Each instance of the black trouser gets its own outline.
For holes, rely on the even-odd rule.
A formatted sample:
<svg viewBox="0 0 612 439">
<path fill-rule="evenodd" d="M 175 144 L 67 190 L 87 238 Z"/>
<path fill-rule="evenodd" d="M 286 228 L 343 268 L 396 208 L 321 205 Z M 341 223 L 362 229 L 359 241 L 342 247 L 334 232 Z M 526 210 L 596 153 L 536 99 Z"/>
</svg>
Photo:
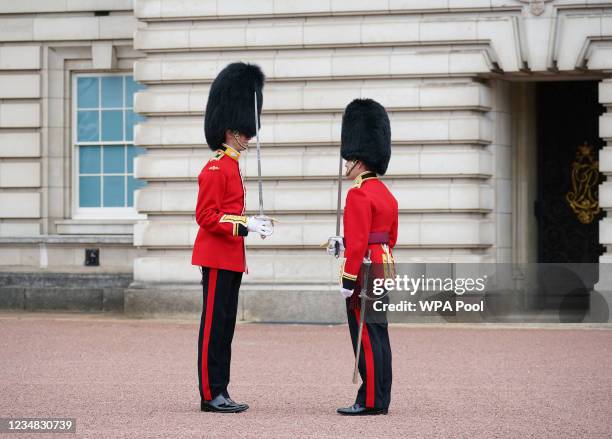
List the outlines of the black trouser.
<svg viewBox="0 0 612 439">
<path fill-rule="evenodd" d="M 362 382 L 357 394 L 356 403 L 369 408 L 378 408 L 385 409 L 389 407 L 391 395 L 392 373 L 392 357 L 386 316 L 378 314 L 374 318 L 367 310 L 371 311 L 371 302 L 366 307 L 365 319 L 362 334 L 362 340 L 358 367 Z M 356 300 L 346 299 L 346 305 L 349 328 L 354 352 L 356 355 L 356 350 L 360 317 L 360 306 Z"/>
<path fill-rule="evenodd" d="M 198 375 L 200 396 L 202 400 L 211 400 L 222 393 L 228 398 L 227 388 L 230 378 L 231 346 L 235 327 L 239 292 L 242 276 L 242 272 L 238 272 L 202 267 L 203 303 L 199 333 L 198 350 Z"/>
</svg>

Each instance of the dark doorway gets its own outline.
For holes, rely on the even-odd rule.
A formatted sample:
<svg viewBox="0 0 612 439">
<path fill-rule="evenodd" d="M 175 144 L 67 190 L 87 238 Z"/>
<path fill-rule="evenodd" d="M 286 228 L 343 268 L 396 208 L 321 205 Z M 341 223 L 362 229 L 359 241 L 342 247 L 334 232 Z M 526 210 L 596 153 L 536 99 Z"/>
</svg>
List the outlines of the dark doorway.
<svg viewBox="0 0 612 439">
<path fill-rule="evenodd" d="M 581 82 L 550 82 L 537 84 L 537 153 L 538 193 L 536 205 L 536 214 L 538 225 L 538 262 L 553 263 L 597 263 L 603 249 L 599 242 L 599 220 L 603 215 L 598 206 L 598 186 L 602 178 L 598 172 L 598 154 L 603 145 L 598 133 L 598 120 L 604 109 L 598 102 L 598 83 L 593 81 Z"/>
<path fill-rule="evenodd" d="M 537 116 L 537 183 L 538 191 L 535 211 L 538 225 L 538 262 L 546 263 L 538 266 L 539 292 L 537 302 L 540 309 L 557 310 L 561 322 L 581 322 L 589 308 L 589 297 L 599 277 L 598 262 L 604 248 L 599 244 L 599 221 L 603 215 L 598 203 L 598 186 L 603 177 L 599 173 L 598 156 L 603 144 L 598 133 L 599 117 L 605 109 L 598 103 L 598 82 L 557 82 L 539 83 L 536 88 Z"/>
</svg>

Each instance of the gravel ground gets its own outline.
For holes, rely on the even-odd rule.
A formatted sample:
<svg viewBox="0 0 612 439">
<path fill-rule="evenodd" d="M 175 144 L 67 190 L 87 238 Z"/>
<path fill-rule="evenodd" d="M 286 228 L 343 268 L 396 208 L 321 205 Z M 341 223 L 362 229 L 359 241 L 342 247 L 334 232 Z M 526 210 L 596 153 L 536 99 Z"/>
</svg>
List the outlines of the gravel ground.
<svg viewBox="0 0 612 439">
<path fill-rule="evenodd" d="M 131 319 L 103 316 L 0 313 L 0 417 L 77 417 L 77 437 L 173 438 L 198 437 L 299 438 L 303 437 L 356 438 L 402 437 L 408 438 L 612 438 L 612 329 L 478 329 L 462 327 L 392 327 L 390 333 L 394 359 L 393 398 L 388 416 L 346 418 L 335 414 L 336 407 L 352 404 L 357 387 L 351 383 L 353 361 L 347 326 L 330 326 L 241 324 L 235 332 L 231 391 L 233 399 L 251 404 L 251 409 L 241 414 L 212 414 L 199 412 L 196 364 L 197 323 Z M 30 434 L 34 437 L 76 437 L 72 434 Z M 25 437 L 25 433 L 6 436 Z"/>
</svg>

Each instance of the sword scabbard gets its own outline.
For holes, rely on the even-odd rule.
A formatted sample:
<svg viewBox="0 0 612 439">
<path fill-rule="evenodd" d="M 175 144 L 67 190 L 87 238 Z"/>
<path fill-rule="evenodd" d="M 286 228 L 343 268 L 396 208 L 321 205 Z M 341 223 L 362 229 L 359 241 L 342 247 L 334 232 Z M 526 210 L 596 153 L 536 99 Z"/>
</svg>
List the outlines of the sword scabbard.
<svg viewBox="0 0 612 439">
<path fill-rule="evenodd" d="M 359 360 L 361 349 L 361 344 L 365 314 L 365 310 L 368 286 L 370 268 L 371 266 L 370 251 L 369 249 L 367 255 L 364 259 L 362 267 L 363 267 L 363 272 L 361 289 L 360 294 L 360 316 L 355 363 L 353 377 L 353 384 L 357 384 L 358 368 Z"/>
</svg>

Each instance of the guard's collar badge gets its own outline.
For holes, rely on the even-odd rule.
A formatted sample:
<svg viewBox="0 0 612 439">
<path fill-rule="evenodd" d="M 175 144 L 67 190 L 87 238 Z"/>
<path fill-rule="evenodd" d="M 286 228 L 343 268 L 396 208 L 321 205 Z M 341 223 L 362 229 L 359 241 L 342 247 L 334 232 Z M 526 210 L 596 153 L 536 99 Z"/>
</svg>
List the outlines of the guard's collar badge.
<svg viewBox="0 0 612 439">
<path fill-rule="evenodd" d="M 355 178 L 354 183 L 354 187 L 359 188 L 360 188 L 363 183 L 367 180 L 374 179 L 378 178 L 377 174 L 373 172 L 369 171 L 367 171 L 360 174 Z"/>
<path fill-rule="evenodd" d="M 222 150 L 224 154 L 237 161 L 240 157 L 240 153 L 230 146 L 224 143 L 220 149 Z"/>
</svg>

